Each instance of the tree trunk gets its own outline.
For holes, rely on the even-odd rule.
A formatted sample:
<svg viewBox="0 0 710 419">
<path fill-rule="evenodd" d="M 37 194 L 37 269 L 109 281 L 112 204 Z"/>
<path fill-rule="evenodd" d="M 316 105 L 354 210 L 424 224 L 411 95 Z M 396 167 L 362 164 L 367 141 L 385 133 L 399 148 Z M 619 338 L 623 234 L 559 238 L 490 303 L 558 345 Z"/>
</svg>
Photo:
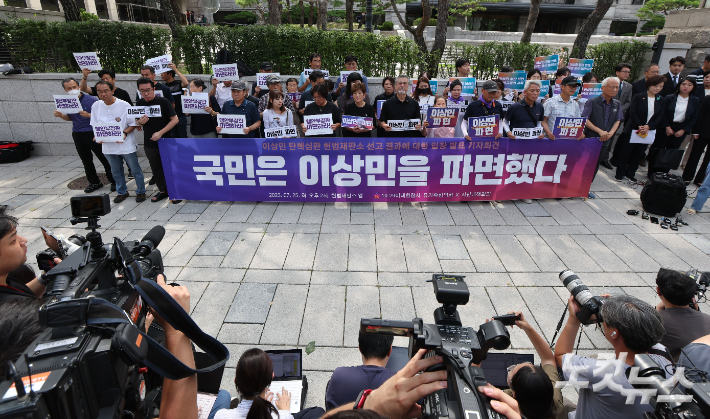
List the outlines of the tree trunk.
<svg viewBox="0 0 710 419">
<path fill-rule="evenodd" d="M 170 28 L 173 38 L 179 38 L 181 33 L 180 26 L 177 16 L 174 12 L 174 0 L 161 0 L 160 3 L 161 9 L 163 12 L 167 23 Z"/>
<path fill-rule="evenodd" d="M 279 0 L 268 0 L 269 24 L 277 26 L 281 23 L 281 13 L 280 4 Z"/>
<path fill-rule="evenodd" d="M 309 8 L 308 27 L 310 28 L 312 27 L 314 15 L 314 8 L 312 2 L 309 2 Z"/>
<path fill-rule="evenodd" d="M 429 58 L 427 67 L 427 71 L 434 77 L 436 77 L 438 73 L 438 67 L 446 45 L 449 10 L 449 0 L 438 0 L 437 13 L 437 24 L 435 34 L 435 38 Z"/>
<path fill-rule="evenodd" d="M 422 69 L 426 66 L 427 62 L 426 58 L 429 53 L 423 33 L 429 20 L 431 17 L 432 9 L 429 0 L 422 0 L 423 13 L 421 23 L 415 28 L 408 24 L 403 18 L 399 11 L 395 0 L 389 0 L 392 6 L 402 27 L 404 28 L 412 34 L 415 42 L 422 53 L 422 60 L 420 64 Z"/>
<path fill-rule="evenodd" d="M 319 0 L 318 3 L 319 10 L 318 11 L 318 21 L 317 26 L 322 30 L 327 30 L 327 21 L 328 17 L 327 12 L 328 4 L 328 0 Z"/>
<path fill-rule="evenodd" d="M 348 24 L 348 30 L 349 32 L 353 32 L 354 28 L 353 19 L 353 14 L 354 0 L 346 0 L 346 20 Z"/>
<path fill-rule="evenodd" d="M 531 4 L 528 18 L 524 32 L 520 42 L 529 44 L 535 27 L 539 12 L 541 0 L 531 0 Z"/>
<path fill-rule="evenodd" d="M 300 14 L 299 21 L 301 30 L 302 29 L 304 28 L 305 14 L 303 0 L 299 0 Z"/>
<path fill-rule="evenodd" d="M 614 0 L 597 0 L 596 8 L 583 24 L 576 38 L 570 54 L 570 58 L 584 58 L 589 41 L 592 35 L 611 6 Z"/>
<path fill-rule="evenodd" d="M 60 0 L 66 21 L 81 21 L 81 17 L 79 9 L 77 4 L 75 0 Z"/>
<path fill-rule="evenodd" d="M 286 0 L 286 5 L 287 9 L 286 12 L 287 16 L 287 20 L 289 24 L 293 24 L 293 22 L 291 13 L 291 9 L 290 0 Z"/>
</svg>

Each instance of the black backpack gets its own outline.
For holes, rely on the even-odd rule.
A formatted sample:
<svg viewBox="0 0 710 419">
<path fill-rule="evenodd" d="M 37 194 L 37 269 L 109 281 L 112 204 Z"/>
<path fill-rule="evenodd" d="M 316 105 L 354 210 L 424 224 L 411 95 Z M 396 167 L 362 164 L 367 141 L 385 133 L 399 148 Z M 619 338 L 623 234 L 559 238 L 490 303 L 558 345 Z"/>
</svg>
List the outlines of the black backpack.
<svg viewBox="0 0 710 419">
<path fill-rule="evenodd" d="M 31 153 L 34 149 L 32 145 L 32 141 L 19 142 L 1 141 L 0 144 L 0 163 L 13 163 L 22 161 L 30 157 Z"/>
<path fill-rule="evenodd" d="M 644 187 L 640 196 L 644 211 L 666 217 L 672 217 L 681 212 L 686 202 L 687 194 L 685 184 L 682 178 L 679 176 L 666 173 L 654 173 Z"/>
</svg>

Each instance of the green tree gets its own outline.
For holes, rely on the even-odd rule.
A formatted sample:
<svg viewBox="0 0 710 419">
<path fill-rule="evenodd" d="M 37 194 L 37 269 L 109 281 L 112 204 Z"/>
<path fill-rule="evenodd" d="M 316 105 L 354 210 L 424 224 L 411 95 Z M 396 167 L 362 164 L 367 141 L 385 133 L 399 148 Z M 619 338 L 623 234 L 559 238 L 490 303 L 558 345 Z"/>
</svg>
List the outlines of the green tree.
<svg viewBox="0 0 710 419">
<path fill-rule="evenodd" d="M 647 21 L 641 28 L 641 32 L 651 32 L 655 29 L 662 29 L 665 24 L 665 20 L 666 20 L 664 15 L 655 15 Z"/>
<path fill-rule="evenodd" d="M 598 0 L 595 9 L 584 22 L 575 40 L 570 57 L 573 58 L 584 58 L 586 50 L 592 35 L 607 12 L 613 3 L 613 0 Z"/>
<path fill-rule="evenodd" d="M 528 18 L 524 32 L 520 42 L 523 43 L 530 43 L 531 41 L 532 34 L 534 30 L 539 13 L 541 0 L 531 0 L 530 12 Z"/>
<path fill-rule="evenodd" d="M 695 8 L 699 7 L 699 0 L 647 0 L 645 4 L 638 11 L 636 15 L 643 20 L 649 20 L 656 16 L 665 16 L 669 15 L 671 11 Z"/>
<path fill-rule="evenodd" d="M 257 19 L 257 24 L 261 25 L 265 25 L 265 15 L 269 10 L 268 4 L 263 0 L 235 0 L 235 3 L 243 8 L 252 8 L 256 11 Z"/>
</svg>

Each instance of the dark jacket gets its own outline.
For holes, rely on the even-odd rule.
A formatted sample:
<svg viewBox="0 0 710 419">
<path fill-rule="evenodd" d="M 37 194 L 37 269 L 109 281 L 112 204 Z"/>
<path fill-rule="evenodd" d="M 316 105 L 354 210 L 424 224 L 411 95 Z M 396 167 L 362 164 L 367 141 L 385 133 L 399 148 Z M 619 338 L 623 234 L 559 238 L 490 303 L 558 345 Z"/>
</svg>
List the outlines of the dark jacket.
<svg viewBox="0 0 710 419">
<path fill-rule="evenodd" d="M 666 99 L 658 95 L 655 100 L 654 111 L 653 117 L 647 123 L 648 109 L 648 103 L 647 105 L 648 96 L 646 92 L 644 92 L 633 96 L 630 109 L 629 110 L 629 119 L 624 129 L 624 134 L 631 134 L 632 131 L 636 130 L 641 126 L 648 125 L 650 130 L 656 130 L 665 120 L 664 114 Z"/>
<path fill-rule="evenodd" d="M 667 96 L 671 95 L 675 93 L 675 85 L 673 82 L 672 76 L 670 72 L 667 72 L 664 76 L 666 77 L 666 81 L 662 90 L 660 94 L 662 96 Z M 678 82 L 682 81 L 683 78 L 679 74 L 677 77 Z"/>
<path fill-rule="evenodd" d="M 699 98 L 691 94 L 689 97 L 688 103 L 682 128 L 686 133 L 690 133 L 697 120 L 701 101 Z M 673 121 L 678 95 L 674 94 L 665 98 L 665 119 L 661 127 L 669 126 Z"/>
<path fill-rule="evenodd" d="M 699 112 L 698 113 L 698 117 L 694 127 L 693 128 L 692 133 L 700 136 L 700 138 L 710 138 L 710 96 L 706 96 L 701 103 Z"/>
<path fill-rule="evenodd" d="M 632 83 L 632 96 L 634 96 L 637 94 L 648 91 L 647 90 L 646 85 L 646 81 L 645 77 L 642 77 L 642 78 Z"/>
</svg>

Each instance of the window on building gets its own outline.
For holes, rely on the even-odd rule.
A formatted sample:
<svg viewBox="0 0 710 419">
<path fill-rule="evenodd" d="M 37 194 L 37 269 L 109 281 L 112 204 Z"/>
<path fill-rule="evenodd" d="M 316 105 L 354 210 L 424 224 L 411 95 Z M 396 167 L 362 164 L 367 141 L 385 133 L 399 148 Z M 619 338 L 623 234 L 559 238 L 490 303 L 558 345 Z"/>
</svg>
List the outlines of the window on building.
<svg viewBox="0 0 710 419">
<path fill-rule="evenodd" d="M 636 30 L 637 22 L 623 21 L 613 21 L 610 26 L 609 33 L 619 36 L 620 35 L 630 34 L 634 34 Z"/>
<path fill-rule="evenodd" d="M 107 0 L 95 0 L 96 13 L 99 18 L 104 19 L 109 19 Z"/>
<path fill-rule="evenodd" d="M 26 4 L 25 0 L 5 0 L 5 5 L 10 7 L 27 8 L 27 4 Z"/>
<path fill-rule="evenodd" d="M 475 31 L 498 31 L 511 32 L 517 30 L 518 20 L 516 17 L 511 17 L 507 16 L 503 17 L 480 15 L 473 15 L 471 18 L 467 19 L 467 29 Z"/>
<path fill-rule="evenodd" d="M 57 0 L 42 0 L 40 1 L 42 8 L 42 10 L 53 11 L 59 12 L 59 5 Z"/>
</svg>

